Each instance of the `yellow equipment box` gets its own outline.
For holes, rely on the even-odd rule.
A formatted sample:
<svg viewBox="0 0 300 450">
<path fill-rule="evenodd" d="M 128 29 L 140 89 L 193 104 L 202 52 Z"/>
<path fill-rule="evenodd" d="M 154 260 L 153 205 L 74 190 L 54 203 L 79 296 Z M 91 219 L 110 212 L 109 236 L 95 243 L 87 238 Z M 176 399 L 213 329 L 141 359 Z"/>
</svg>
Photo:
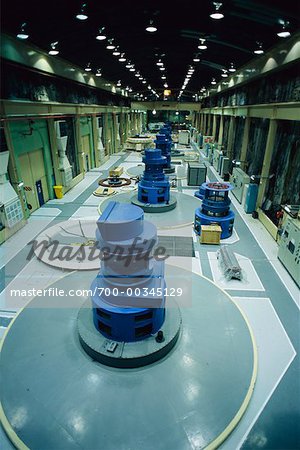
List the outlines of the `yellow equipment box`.
<svg viewBox="0 0 300 450">
<path fill-rule="evenodd" d="M 109 176 L 112 177 L 120 177 L 122 175 L 123 171 L 123 167 L 116 167 L 109 170 Z"/>
<path fill-rule="evenodd" d="M 220 244 L 220 238 L 222 230 L 220 226 L 218 225 L 213 224 L 209 225 L 201 225 L 201 229 L 200 242 L 202 244 Z"/>
</svg>

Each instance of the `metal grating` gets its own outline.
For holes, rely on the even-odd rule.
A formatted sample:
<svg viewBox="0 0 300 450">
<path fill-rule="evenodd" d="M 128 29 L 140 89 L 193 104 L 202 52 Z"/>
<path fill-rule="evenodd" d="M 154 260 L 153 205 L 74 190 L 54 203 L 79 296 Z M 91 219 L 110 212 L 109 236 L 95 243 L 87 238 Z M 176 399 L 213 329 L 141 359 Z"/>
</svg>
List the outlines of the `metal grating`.
<svg viewBox="0 0 300 450">
<path fill-rule="evenodd" d="M 171 256 L 179 256 L 194 257 L 195 255 L 193 245 L 193 239 L 190 237 L 185 237 L 165 236 L 158 236 L 158 245 L 166 248 L 167 253 Z"/>
</svg>

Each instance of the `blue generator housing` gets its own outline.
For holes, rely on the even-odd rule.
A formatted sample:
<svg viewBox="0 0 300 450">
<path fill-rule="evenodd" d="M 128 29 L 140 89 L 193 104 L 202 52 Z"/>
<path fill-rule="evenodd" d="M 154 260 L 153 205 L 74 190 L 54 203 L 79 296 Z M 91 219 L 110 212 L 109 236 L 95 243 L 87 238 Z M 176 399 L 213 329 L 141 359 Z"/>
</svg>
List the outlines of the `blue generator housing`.
<svg viewBox="0 0 300 450">
<path fill-rule="evenodd" d="M 235 217 L 234 213 L 230 209 L 231 202 L 228 196 L 229 192 L 234 187 L 229 183 L 212 182 L 210 183 L 203 183 L 201 188 L 204 195 L 201 207 L 197 208 L 195 212 L 194 227 L 195 231 L 199 236 L 201 233 L 201 225 L 219 224 L 222 230 L 221 235 L 221 240 L 231 236 L 233 231 L 234 217 Z"/>
<path fill-rule="evenodd" d="M 157 233 L 156 228 L 152 223 L 144 221 L 144 213 L 142 209 L 135 205 L 119 203 L 111 201 L 97 221 L 97 230 L 96 234 L 97 244 L 100 251 L 101 266 L 98 274 L 91 286 L 94 325 L 102 335 L 111 340 L 127 342 L 132 342 L 144 339 L 159 331 L 165 321 L 165 295 L 164 262 L 154 260 L 152 250 L 157 242 Z"/>
<path fill-rule="evenodd" d="M 170 183 L 168 177 L 164 173 L 163 169 L 166 163 L 166 157 L 162 156 L 160 149 L 145 149 L 145 153 L 142 161 L 145 163 L 145 170 L 138 185 L 138 200 L 142 203 L 156 204 L 163 203 L 168 203 L 170 199 Z"/>
</svg>

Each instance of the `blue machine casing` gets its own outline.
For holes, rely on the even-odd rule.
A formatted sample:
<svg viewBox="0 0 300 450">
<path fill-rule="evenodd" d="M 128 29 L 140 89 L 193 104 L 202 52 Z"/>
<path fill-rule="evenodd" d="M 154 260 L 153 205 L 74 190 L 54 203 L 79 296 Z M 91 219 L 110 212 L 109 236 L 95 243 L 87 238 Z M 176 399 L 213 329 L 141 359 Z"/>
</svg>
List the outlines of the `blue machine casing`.
<svg viewBox="0 0 300 450">
<path fill-rule="evenodd" d="M 212 182 L 214 183 L 203 183 L 199 189 L 199 193 L 194 194 L 200 199 L 200 190 L 204 195 L 201 207 L 197 208 L 195 212 L 194 228 L 196 233 L 199 235 L 201 234 L 201 225 L 219 224 L 222 229 L 221 238 L 222 240 L 231 236 L 233 229 L 234 219 L 235 215 L 230 209 L 231 202 L 228 196 L 229 192 L 234 187 L 228 183 Z"/>
<path fill-rule="evenodd" d="M 96 278 L 91 285 L 94 324 L 100 333 L 109 339 L 117 341 L 130 342 L 142 340 L 159 331 L 165 320 L 165 297 L 164 262 L 153 260 L 153 248 L 157 242 L 157 235 L 156 228 L 151 222 L 144 222 L 144 213 L 142 209 L 133 205 L 110 202 L 97 222 L 97 230 L 96 235 L 98 247 L 101 251 L 101 268 Z"/>
<path fill-rule="evenodd" d="M 145 170 L 138 185 L 138 200 L 143 203 L 153 204 L 164 203 L 168 203 L 170 199 L 170 183 L 168 177 L 164 173 L 163 169 L 166 164 L 166 158 L 161 155 L 161 149 L 145 149 L 145 153 L 142 161 L 145 163 Z"/>
<path fill-rule="evenodd" d="M 195 196 L 201 200 L 203 200 L 205 194 L 206 186 L 206 182 L 204 182 L 204 184 L 203 182 L 199 188 L 199 190 L 194 193 Z"/>
<path fill-rule="evenodd" d="M 255 211 L 256 207 L 257 198 L 258 194 L 258 185 L 253 183 L 250 183 L 248 186 L 246 196 L 244 209 L 246 213 L 251 213 Z"/>
<path fill-rule="evenodd" d="M 171 153 L 172 139 L 167 136 L 166 134 L 160 133 L 156 135 L 156 140 L 154 140 L 155 145 L 156 143 L 156 148 L 161 150 L 161 154 L 166 158 L 165 168 L 170 168 L 171 166 Z"/>
</svg>

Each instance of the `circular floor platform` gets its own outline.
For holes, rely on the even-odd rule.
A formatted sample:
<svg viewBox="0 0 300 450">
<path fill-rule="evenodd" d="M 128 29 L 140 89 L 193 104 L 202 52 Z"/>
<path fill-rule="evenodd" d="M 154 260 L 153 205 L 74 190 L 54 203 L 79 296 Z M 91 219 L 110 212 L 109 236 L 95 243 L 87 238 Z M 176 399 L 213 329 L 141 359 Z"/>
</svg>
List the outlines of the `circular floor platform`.
<svg viewBox="0 0 300 450">
<path fill-rule="evenodd" d="M 126 173 L 131 177 L 137 177 L 142 175 L 144 171 L 145 167 L 145 165 L 141 163 L 135 166 L 129 167 L 131 168 L 126 169 Z"/>
<path fill-rule="evenodd" d="M 247 407 L 254 387 L 257 359 L 252 333 L 242 313 L 228 295 L 207 279 L 167 264 L 166 269 L 167 286 L 176 288 L 180 286 L 184 288 L 184 294 L 181 300 L 182 331 L 175 346 L 168 355 L 156 363 L 138 369 L 120 369 L 108 367 L 92 360 L 83 350 L 79 341 L 76 324 L 78 311 L 85 299 L 76 297 L 36 297 L 14 320 L 2 342 L 1 363 L 1 385 L 2 423 L 17 448 L 40 450 L 44 448 L 69 450 L 80 449 L 114 450 L 151 449 L 173 450 L 215 448 L 224 440 L 237 424 Z M 74 272 L 51 286 L 60 289 L 82 289 L 88 286 L 97 273 L 93 271 L 79 275 Z"/>
<path fill-rule="evenodd" d="M 171 228 L 177 228 L 193 224 L 195 211 L 200 205 L 200 201 L 195 197 L 179 192 L 172 192 L 172 196 L 177 200 L 176 208 L 165 213 L 158 214 L 145 212 L 145 219 L 156 225 L 158 229 Z M 131 203 L 132 193 L 122 193 L 114 196 L 112 200 L 123 203 Z M 98 208 L 99 215 L 102 213 L 110 200 L 108 199 L 100 204 Z"/>
</svg>

